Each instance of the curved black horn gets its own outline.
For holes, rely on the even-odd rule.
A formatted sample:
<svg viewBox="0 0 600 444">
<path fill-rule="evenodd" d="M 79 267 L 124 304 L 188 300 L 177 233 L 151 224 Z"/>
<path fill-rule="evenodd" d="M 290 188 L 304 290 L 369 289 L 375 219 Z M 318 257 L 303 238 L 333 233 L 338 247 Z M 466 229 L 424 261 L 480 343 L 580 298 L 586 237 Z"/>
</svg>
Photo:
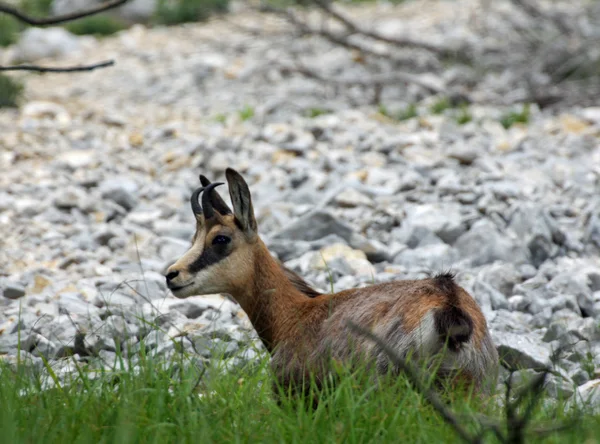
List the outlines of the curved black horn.
<svg viewBox="0 0 600 444">
<path fill-rule="evenodd" d="M 232 214 L 232 210 L 230 208 L 222 198 L 218 192 L 210 192 L 212 206 L 222 215 L 227 215 Z M 201 174 L 199 177 L 201 183 L 204 187 L 208 187 L 211 183 L 209 179 L 205 176 Z"/>
<path fill-rule="evenodd" d="M 212 201 L 213 203 L 213 196 L 212 196 L 214 188 L 224 184 L 220 182 L 218 183 L 212 183 L 204 188 L 204 191 L 202 197 L 202 206 L 204 209 L 204 213 L 205 219 L 211 219 L 214 215 L 214 211 Z"/>
<path fill-rule="evenodd" d="M 190 200 L 192 209 L 194 214 L 199 215 L 200 215 L 204 212 L 203 211 L 198 199 L 200 194 L 205 188 L 203 187 L 198 187 L 192 194 Z"/>
</svg>

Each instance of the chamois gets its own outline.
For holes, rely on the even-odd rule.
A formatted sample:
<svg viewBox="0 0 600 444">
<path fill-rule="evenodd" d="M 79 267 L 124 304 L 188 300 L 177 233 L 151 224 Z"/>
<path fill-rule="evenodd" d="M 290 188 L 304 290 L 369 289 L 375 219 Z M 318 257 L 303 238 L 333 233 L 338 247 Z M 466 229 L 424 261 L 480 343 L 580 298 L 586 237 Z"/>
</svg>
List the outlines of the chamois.
<svg viewBox="0 0 600 444">
<path fill-rule="evenodd" d="M 177 298 L 184 298 L 193 295 L 224 293 L 231 295 L 246 313 L 271 356 L 271 365 L 279 380 L 286 384 L 300 383 L 311 373 L 318 382 L 327 374 L 332 359 L 352 365 L 356 356 L 362 356 L 381 373 L 387 372 L 390 362 L 387 356 L 370 341 L 352 333 L 348 327 L 350 322 L 367 329 L 386 341 L 401 356 L 412 356 L 425 359 L 440 356 L 438 375 L 459 374 L 462 381 L 466 381 L 482 392 L 486 390 L 484 382 L 497 373 L 498 356 L 490 336 L 484 316 L 474 299 L 455 282 L 452 273 L 442 273 L 427 279 L 398 281 L 345 290 L 334 294 L 322 294 L 313 289 L 298 275 L 284 267 L 273 258 L 258 234 L 249 187 L 240 174 L 228 167 L 226 174 L 233 212 L 214 189 L 223 183 L 212 183 L 201 174 L 201 186 L 191 194 L 191 206 L 197 222 L 191 248 L 166 271 L 167 286 Z"/>
</svg>

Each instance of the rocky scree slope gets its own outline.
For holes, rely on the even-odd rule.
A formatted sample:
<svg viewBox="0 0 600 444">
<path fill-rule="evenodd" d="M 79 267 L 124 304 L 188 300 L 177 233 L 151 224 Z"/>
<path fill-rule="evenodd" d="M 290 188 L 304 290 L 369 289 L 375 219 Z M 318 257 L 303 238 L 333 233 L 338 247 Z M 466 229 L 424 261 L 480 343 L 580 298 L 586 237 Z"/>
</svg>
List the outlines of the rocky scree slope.
<svg viewBox="0 0 600 444">
<path fill-rule="evenodd" d="M 529 123 L 505 129 L 499 122 L 505 110 L 471 105 L 472 121 L 460 126 L 451 111 L 435 116 L 426 101 L 418 106 L 418 117 L 399 122 L 381 115 L 374 106 L 349 109 L 343 98 L 329 97 L 320 85 L 306 79 L 259 75 L 261 53 L 279 50 L 280 31 L 253 40 L 237 27 L 217 21 L 207 25 L 151 30 L 137 27 L 95 44 L 94 57 L 113 56 L 120 62 L 113 70 L 61 77 L 28 77 L 27 102 L 18 110 L 0 111 L 0 357 L 13 363 L 20 342 L 21 358 L 41 367 L 43 355 L 63 378 L 74 369 L 70 355 L 94 365 L 111 365 L 119 348 L 135 359 L 143 343 L 148 351 L 169 357 L 182 349 L 192 352 L 202 366 L 215 349 L 238 362 L 254 358 L 257 349 L 246 349 L 256 338 L 239 306 L 218 295 L 177 300 L 167 293 L 162 272 L 188 248 L 195 224 L 187 201 L 200 173 L 219 181 L 228 165 L 242 171 L 251 186 L 261 233 L 275 255 L 325 292 L 396 279 L 418 278 L 450 268 L 481 305 L 506 366 L 520 367 L 523 378 L 549 364 L 551 350 L 570 343 L 547 387 L 553 396 L 564 398 L 576 393 L 599 400 L 600 356 L 600 108 L 578 108 L 551 114 L 532 108 Z"/>
</svg>

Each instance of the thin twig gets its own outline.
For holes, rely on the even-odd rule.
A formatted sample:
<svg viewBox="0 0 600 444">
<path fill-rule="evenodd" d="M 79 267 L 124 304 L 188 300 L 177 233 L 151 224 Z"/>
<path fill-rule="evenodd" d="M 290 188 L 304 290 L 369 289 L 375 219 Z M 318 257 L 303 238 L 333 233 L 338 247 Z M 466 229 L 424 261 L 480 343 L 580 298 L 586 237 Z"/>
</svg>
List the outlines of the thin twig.
<svg viewBox="0 0 600 444">
<path fill-rule="evenodd" d="M 36 65 L 26 65 L 4 66 L 0 66 L 0 71 L 30 71 L 42 73 L 60 73 L 79 72 L 90 71 L 115 65 L 114 60 L 105 61 L 90 65 L 82 65 L 66 67 L 47 67 Z"/>
<path fill-rule="evenodd" d="M 395 350 L 379 337 L 367 330 L 349 321 L 348 325 L 351 330 L 375 343 L 390 359 L 400 370 L 404 372 L 410 381 L 416 388 L 438 412 L 446 422 L 452 426 L 452 427 L 463 440 L 469 443 L 477 443 L 481 442 L 481 438 L 472 436 L 460 423 L 459 419 L 446 405 L 435 391 L 424 384 L 423 379 L 419 374 L 418 369 L 406 361 L 397 354 Z"/>
<path fill-rule="evenodd" d="M 568 34 L 572 33 L 572 28 L 559 16 L 554 14 L 548 13 L 544 11 L 534 2 L 527 0 L 511 0 L 513 4 L 520 8 L 530 16 L 535 19 L 542 19 L 551 22 L 564 34 Z"/>
<path fill-rule="evenodd" d="M 341 23 L 353 33 L 359 34 L 382 42 L 394 45 L 410 47 L 422 49 L 441 55 L 455 54 L 459 52 L 455 49 L 447 47 L 439 46 L 429 43 L 412 39 L 408 37 L 398 38 L 390 37 L 362 28 L 349 18 L 340 12 L 333 8 L 331 4 L 325 0 L 312 0 L 323 11 Z"/>
<path fill-rule="evenodd" d="M 329 78 L 305 66 L 296 63 L 296 66 L 282 66 L 282 71 L 294 72 L 321 82 L 341 86 L 380 87 L 384 85 L 390 85 L 397 84 L 402 82 L 415 84 L 434 94 L 448 93 L 444 85 L 436 85 L 415 74 L 397 71 L 381 74 L 375 74 L 359 78 L 349 79 Z M 466 97 L 463 101 L 470 101 Z"/>
<path fill-rule="evenodd" d="M 14 17 L 20 21 L 35 26 L 46 26 L 64 23 L 92 15 L 118 7 L 129 1 L 130 0 L 115 0 L 113 1 L 104 3 L 96 7 L 80 11 L 52 17 L 46 18 L 39 18 L 33 17 L 8 4 L 0 2 L 0 13 L 5 13 Z"/>
</svg>

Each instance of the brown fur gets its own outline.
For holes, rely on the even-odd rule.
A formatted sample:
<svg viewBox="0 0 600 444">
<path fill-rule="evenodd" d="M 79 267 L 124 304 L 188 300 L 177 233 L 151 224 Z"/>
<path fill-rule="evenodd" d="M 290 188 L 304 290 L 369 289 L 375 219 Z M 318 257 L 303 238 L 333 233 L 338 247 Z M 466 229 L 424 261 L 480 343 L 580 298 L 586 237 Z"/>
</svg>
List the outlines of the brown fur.
<svg viewBox="0 0 600 444">
<path fill-rule="evenodd" d="M 193 246 L 169 271 L 177 271 L 178 275 L 173 284 L 179 286 L 191 282 L 188 288 L 173 293 L 178 297 L 215 292 L 230 293 L 247 314 L 263 343 L 272 355 L 272 365 L 283 383 L 299 382 L 309 374 L 322 379 L 332 361 L 351 363 L 356 356 L 368 357 L 383 372 L 389 364 L 389 359 L 372 343 L 349 332 L 348 321 L 367 328 L 390 343 L 402 355 L 413 354 L 426 357 L 443 351 L 445 339 L 451 340 L 446 371 L 462 373 L 463 380 L 473 381 L 478 387 L 497 365 L 497 355 L 490 338 L 485 319 L 473 298 L 455 282 L 451 274 L 443 273 L 428 279 L 399 281 L 346 290 L 335 294 L 321 294 L 310 287 L 302 278 L 273 259 L 257 233 L 249 191 L 241 176 L 227 172 L 234 209 L 233 214 L 215 216 L 206 221 L 199 218 Z M 189 264 L 210 247 L 214 237 L 224 235 L 231 237 L 229 255 L 195 274 L 189 273 Z M 460 334 L 452 336 L 454 321 Z"/>
</svg>

